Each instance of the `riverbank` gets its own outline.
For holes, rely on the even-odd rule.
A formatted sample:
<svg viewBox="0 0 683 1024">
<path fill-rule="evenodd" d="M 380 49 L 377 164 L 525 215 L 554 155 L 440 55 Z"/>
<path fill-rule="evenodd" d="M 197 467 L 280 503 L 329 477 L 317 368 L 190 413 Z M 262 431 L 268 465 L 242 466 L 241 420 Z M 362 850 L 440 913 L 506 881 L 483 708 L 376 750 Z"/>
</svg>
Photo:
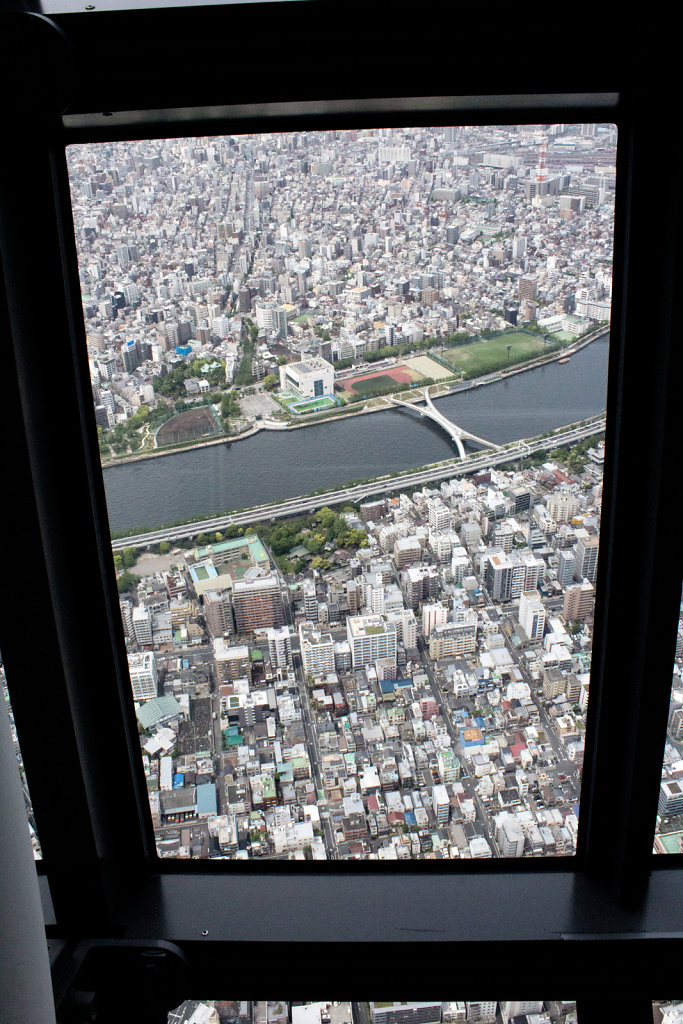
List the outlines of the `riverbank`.
<svg viewBox="0 0 683 1024">
<path fill-rule="evenodd" d="M 209 533 L 223 530 L 229 526 L 249 526 L 259 521 L 293 517 L 314 511 L 326 505 L 334 506 L 344 502 L 357 503 L 373 495 L 436 483 L 452 476 L 469 474 L 491 466 L 522 461 L 539 452 L 546 451 L 603 433 L 605 420 L 601 413 L 588 420 L 556 428 L 548 435 L 509 443 L 495 452 L 473 453 L 465 460 L 451 458 L 428 465 L 360 481 L 352 481 L 339 487 L 310 493 L 244 509 L 233 510 L 197 520 L 193 518 L 170 525 L 119 532 L 111 539 L 114 552 L 130 545 L 140 547 L 192 537 L 201 532 Z"/>
<path fill-rule="evenodd" d="M 116 466 L 136 463 L 198 449 L 225 446 L 253 437 L 263 431 L 280 431 L 288 433 L 322 424 L 394 409 L 389 396 L 380 396 L 358 409 L 353 408 L 329 415 L 311 417 L 302 422 L 292 423 L 269 419 L 258 421 L 242 432 L 234 435 L 223 435 L 217 438 L 172 446 L 113 458 L 102 463 L 103 469 Z M 454 394 L 460 394 L 516 376 L 571 357 L 592 343 L 609 335 L 609 327 L 602 327 L 576 343 L 569 343 L 565 348 L 512 367 L 493 371 L 481 377 L 451 384 L 435 384 L 427 386 L 433 401 Z M 416 403 L 424 400 L 423 388 L 419 386 L 406 393 L 405 401 Z"/>
</svg>

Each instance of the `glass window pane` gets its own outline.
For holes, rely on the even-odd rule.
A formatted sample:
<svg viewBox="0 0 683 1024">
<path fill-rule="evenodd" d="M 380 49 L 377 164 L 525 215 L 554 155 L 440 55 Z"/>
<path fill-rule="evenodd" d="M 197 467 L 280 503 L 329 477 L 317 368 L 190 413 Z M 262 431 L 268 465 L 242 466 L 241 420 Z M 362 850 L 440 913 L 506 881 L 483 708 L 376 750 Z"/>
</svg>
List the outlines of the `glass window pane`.
<svg viewBox="0 0 683 1024">
<path fill-rule="evenodd" d="M 174 857 L 337 859 L 473 858 L 570 855 L 575 853 L 600 522 L 615 188 L 616 128 L 607 124 L 357 130 L 71 145 L 68 156 L 91 378 L 133 690 L 159 854 Z"/>
</svg>

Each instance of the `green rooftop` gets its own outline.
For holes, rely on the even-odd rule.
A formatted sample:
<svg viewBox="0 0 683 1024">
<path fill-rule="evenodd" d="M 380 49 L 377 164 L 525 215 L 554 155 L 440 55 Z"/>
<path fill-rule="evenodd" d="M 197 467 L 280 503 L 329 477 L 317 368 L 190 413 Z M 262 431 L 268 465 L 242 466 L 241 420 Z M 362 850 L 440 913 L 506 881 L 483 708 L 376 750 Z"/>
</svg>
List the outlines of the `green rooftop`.
<svg viewBox="0 0 683 1024">
<path fill-rule="evenodd" d="M 137 709 L 136 714 L 137 720 L 144 729 L 148 729 L 165 720 L 174 717 L 180 717 L 183 713 L 180 703 L 173 696 L 163 696 L 148 700 Z"/>
<path fill-rule="evenodd" d="M 240 549 L 248 546 L 250 558 L 257 562 L 269 562 L 268 556 L 262 543 L 256 534 L 251 534 L 246 536 L 235 538 L 231 540 L 219 542 L 205 547 L 196 549 L 196 556 L 198 560 L 209 557 L 224 554 L 229 555 L 234 553 L 238 554 Z"/>
<path fill-rule="evenodd" d="M 233 733 L 228 730 L 224 730 L 223 735 L 226 746 L 235 746 L 243 744 L 243 736 L 238 733 Z"/>
<path fill-rule="evenodd" d="M 667 853 L 680 853 L 681 851 L 680 842 L 683 837 L 683 833 L 679 832 L 665 834 L 658 837 L 659 842 Z"/>
</svg>

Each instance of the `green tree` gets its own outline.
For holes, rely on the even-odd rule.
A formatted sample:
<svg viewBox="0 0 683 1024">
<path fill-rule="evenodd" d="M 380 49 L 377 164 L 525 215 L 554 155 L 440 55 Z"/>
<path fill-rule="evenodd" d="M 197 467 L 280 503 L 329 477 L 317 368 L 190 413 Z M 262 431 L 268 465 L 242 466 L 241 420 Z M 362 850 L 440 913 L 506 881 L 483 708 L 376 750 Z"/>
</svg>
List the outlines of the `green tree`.
<svg viewBox="0 0 683 1024">
<path fill-rule="evenodd" d="M 169 553 L 170 549 L 170 543 L 166 541 L 161 541 L 159 545 L 160 554 L 164 555 Z"/>
<path fill-rule="evenodd" d="M 118 577 L 117 584 L 118 592 L 122 594 L 129 591 L 140 582 L 140 577 L 126 571 L 122 575 Z"/>
<path fill-rule="evenodd" d="M 279 382 L 278 377 L 274 374 L 268 374 L 264 379 L 263 384 L 264 388 L 269 391 L 274 390 L 278 386 Z"/>
<path fill-rule="evenodd" d="M 123 564 L 126 568 L 130 568 L 137 563 L 138 553 L 136 547 L 125 547 L 122 553 Z"/>
<path fill-rule="evenodd" d="M 326 528 L 330 526 L 337 517 L 336 513 L 330 508 L 328 506 L 324 506 L 317 512 L 316 517 L 319 523 Z"/>
</svg>

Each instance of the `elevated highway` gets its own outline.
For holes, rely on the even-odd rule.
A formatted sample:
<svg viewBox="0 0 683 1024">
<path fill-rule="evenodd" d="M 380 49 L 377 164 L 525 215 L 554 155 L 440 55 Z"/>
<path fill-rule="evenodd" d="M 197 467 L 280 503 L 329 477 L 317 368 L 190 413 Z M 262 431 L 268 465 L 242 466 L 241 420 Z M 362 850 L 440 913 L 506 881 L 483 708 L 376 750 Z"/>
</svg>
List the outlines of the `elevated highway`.
<svg viewBox="0 0 683 1024">
<path fill-rule="evenodd" d="M 129 546 L 143 547 L 163 541 L 172 542 L 178 539 L 192 537 L 199 533 L 220 531 L 230 525 L 249 525 L 262 520 L 284 518 L 315 511 L 323 506 L 360 501 L 370 496 L 435 482 L 449 477 L 474 473 L 492 466 L 517 461 L 537 452 L 576 442 L 604 430 L 605 422 L 604 417 L 579 426 L 571 425 L 557 430 L 548 437 L 518 441 L 491 452 L 476 453 L 458 461 L 451 460 L 400 475 L 383 477 L 350 487 L 344 487 L 314 495 L 297 497 L 186 524 L 162 528 L 139 534 L 118 538 L 112 541 L 113 552 Z"/>
</svg>

